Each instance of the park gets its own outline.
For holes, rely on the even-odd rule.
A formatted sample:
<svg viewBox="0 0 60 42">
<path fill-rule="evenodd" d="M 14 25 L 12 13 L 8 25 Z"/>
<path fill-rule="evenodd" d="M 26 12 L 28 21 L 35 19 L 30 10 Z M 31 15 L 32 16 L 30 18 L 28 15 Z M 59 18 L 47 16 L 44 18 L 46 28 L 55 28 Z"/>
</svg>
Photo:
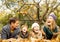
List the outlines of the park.
<svg viewBox="0 0 60 42">
<path fill-rule="evenodd" d="M 0 42 L 60 42 L 60 0 L 0 0 Z M 16 30 L 15 33 L 13 28 L 11 31 L 9 30 L 7 30 L 8 28 L 7 27 L 9 26 L 6 26 L 8 23 L 11 28 L 19 27 L 20 31 L 18 30 Z M 25 33 L 25 30 L 28 31 L 26 36 L 25 34 L 23 36 L 21 31 L 23 31 Z M 33 31 L 34 32 L 34 31 L 38 32 L 39 33 L 34 33 L 37 34 L 35 35 L 34 35 Z M 15 36 L 14 38 L 14 34 L 18 36 L 16 40 Z M 8 31 L 6 32 L 2 30 L 6 30 Z M 6 37 L 7 33 L 8 35 L 8 37 Z M 17 35 L 17 33 L 19 32 L 19 34 Z M 27 38 L 28 36 L 29 34 L 29 38 Z M 38 35 L 40 36 L 37 37 L 37 36 L 35 36 Z M 51 23 L 52 26 L 50 26 Z M 6 38 L 4 39 L 5 36 Z M 40 39 L 36 39 L 38 38 L 39 38 Z M 52 17 L 52 21 L 51 19 Z M 3 28 L 7 28 L 5 29 Z M 12 37 L 11 35 L 12 35 L 13 35 Z M 35 27 L 35 30 L 34 29 Z M 11 32 L 8 32 L 9 31 Z M 3 36 L 4 34 L 4 37 Z M 25 35 L 25 38 L 24 36 Z"/>
</svg>

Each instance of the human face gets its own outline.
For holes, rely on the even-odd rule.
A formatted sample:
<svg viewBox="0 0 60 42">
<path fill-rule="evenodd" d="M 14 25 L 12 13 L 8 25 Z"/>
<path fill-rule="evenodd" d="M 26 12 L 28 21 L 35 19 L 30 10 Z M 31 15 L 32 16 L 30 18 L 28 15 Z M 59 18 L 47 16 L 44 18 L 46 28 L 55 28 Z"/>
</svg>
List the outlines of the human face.
<svg viewBox="0 0 60 42">
<path fill-rule="evenodd" d="M 34 29 L 34 32 L 38 33 L 39 32 L 39 28 L 40 27 L 36 26 L 32 29 Z"/>
<path fill-rule="evenodd" d="M 14 22 L 16 23 L 11 23 L 12 28 L 17 28 L 19 25 L 19 21 Z"/>
<path fill-rule="evenodd" d="M 22 32 L 25 33 L 27 32 L 27 27 L 26 26 L 22 28 Z"/>
<path fill-rule="evenodd" d="M 47 21 L 47 25 L 51 25 L 54 21 L 53 17 L 50 16 L 48 17 L 46 23 Z"/>
</svg>

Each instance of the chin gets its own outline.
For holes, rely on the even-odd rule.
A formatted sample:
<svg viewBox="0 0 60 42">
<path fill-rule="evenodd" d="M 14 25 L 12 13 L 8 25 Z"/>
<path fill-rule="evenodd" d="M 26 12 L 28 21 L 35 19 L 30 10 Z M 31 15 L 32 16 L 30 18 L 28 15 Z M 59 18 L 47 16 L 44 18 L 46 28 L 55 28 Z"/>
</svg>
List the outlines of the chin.
<svg viewBox="0 0 60 42">
<path fill-rule="evenodd" d="M 26 33 L 26 31 L 24 32 L 23 30 L 23 33 Z"/>
<path fill-rule="evenodd" d="M 51 23 L 48 23 L 48 25 L 51 25 Z"/>
</svg>

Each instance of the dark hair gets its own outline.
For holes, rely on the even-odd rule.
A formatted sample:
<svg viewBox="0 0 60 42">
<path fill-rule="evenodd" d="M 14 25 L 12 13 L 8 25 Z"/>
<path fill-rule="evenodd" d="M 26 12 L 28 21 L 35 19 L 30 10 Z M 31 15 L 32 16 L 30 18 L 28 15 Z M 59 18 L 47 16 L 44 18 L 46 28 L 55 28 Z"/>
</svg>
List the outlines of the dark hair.
<svg viewBox="0 0 60 42">
<path fill-rule="evenodd" d="M 13 17 L 9 19 L 9 23 L 11 24 L 12 23 L 16 23 L 14 22 L 19 21 L 19 19 L 15 17 Z"/>
</svg>

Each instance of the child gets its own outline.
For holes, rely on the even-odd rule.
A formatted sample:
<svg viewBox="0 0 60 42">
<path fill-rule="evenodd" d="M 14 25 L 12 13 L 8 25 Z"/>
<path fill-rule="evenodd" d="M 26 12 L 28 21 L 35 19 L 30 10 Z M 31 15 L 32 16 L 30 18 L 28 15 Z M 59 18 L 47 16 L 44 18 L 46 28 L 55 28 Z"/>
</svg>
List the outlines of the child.
<svg viewBox="0 0 60 42">
<path fill-rule="evenodd" d="M 26 25 L 22 25 L 19 36 L 21 37 L 19 38 L 26 39 L 24 38 L 29 38 L 28 26 Z"/>
<path fill-rule="evenodd" d="M 32 26 L 31 37 L 37 39 L 42 39 L 42 34 L 40 30 L 39 25 L 38 23 L 33 23 Z"/>
</svg>

